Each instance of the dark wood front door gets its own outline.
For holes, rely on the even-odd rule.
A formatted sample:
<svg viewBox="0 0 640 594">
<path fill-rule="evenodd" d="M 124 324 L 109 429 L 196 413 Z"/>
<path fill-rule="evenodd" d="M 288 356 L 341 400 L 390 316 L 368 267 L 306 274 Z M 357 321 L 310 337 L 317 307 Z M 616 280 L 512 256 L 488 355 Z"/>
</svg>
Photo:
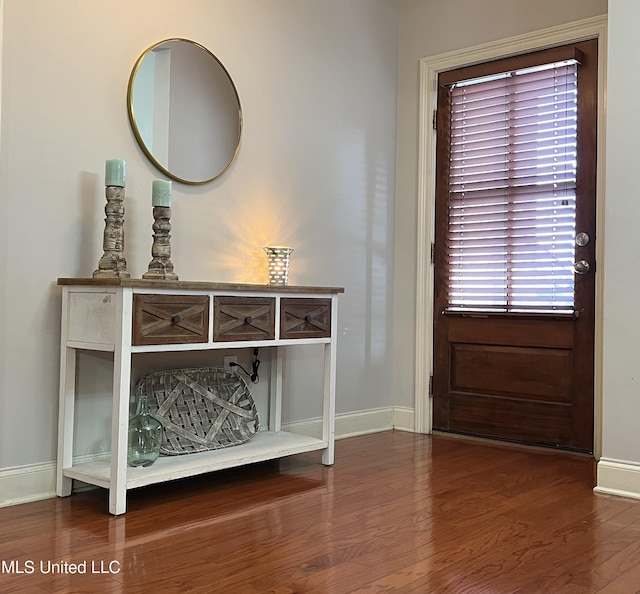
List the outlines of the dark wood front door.
<svg viewBox="0 0 640 594">
<path fill-rule="evenodd" d="M 435 278 L 433 409 L 433 429 L 592 453 L 594 414 L 595 226 L 597 83 L 597 40 L 440 74 L 437 117 L 436 212 L 434 256 Z M 537 72 L 538 65 L 557 63 L 558 72 L 568 64 L 570 74 L 558 74 L 558 79 L 574 77 L 574 92 L 564 83 L 552 81 L 551 94 L 569 96 L 563 107 L 549 109 L 524 103 L 529 82 L 505 96 L 517 124 L 504 126 L 504 148 L 476 150 L 492 124 L 471 112 L 470 104 L 492 93 L 474 85 L 507 75 L 510 85 L 522 73 Z M 574 127 L 574 145 L 562 130 Z M 470 111 L 454 115 L 458 107 Z M 564 108 L 564 117 L 553 111 Z M 527 121 L 537 114 L 539 122 Z M 495 169 L 502 177 L 495 182 Z"/>
</svg>

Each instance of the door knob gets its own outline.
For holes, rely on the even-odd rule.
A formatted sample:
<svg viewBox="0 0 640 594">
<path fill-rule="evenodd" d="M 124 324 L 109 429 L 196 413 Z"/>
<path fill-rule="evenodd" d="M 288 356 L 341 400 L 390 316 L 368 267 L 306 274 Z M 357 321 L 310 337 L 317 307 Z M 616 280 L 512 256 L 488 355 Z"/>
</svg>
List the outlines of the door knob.
<svg viewBox="0 0 640 594">
<path fill-rule="evenodd" d="M 576 274 L 581 274 L 579 275 L 585 274 L 589 271 L 590 267 L 589 263 L 585 260 L 580 260 L 576 262 L 575 262 L 573 267 Z"/>
</svg>

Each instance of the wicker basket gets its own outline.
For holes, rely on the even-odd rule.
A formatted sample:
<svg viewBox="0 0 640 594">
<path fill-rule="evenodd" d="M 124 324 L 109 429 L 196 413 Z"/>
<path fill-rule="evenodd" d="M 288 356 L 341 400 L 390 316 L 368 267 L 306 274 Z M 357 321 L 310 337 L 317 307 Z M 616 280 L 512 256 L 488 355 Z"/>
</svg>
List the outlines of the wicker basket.
<svg viewBox="0 0 640 594">
<path fill-rule="evenodd" d="M 206 367 L 170 370 L 152 373 L 141 380 L 136 387 L 137 398 L 146 393 L 151 414 L 163 424 L 163 436 L 161 454 L 177 455 L 230 447 L 244 443 L 254 436 L 259 426 L 258 414 L 253 399 L 245 382 L 240 375 L 227 369 Z"/>
</svg>

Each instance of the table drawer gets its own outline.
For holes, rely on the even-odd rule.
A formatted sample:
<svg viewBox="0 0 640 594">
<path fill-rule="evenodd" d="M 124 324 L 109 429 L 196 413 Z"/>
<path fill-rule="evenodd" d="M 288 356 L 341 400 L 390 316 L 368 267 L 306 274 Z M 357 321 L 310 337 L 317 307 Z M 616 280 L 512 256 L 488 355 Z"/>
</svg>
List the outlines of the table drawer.
<svg viewBox="0 0 640 594">
<path fill-rule="evenodd" d="M 209 314 L 209 297 L 205 295 L 173 295 L 133 294 L 133 316 L 132 345 L 203 343 L 208 342 Z"/>
<path fill-rule="evenodd" d="M 243 297 L 214 297 L 214 313 L 213 340 L 222 342 L 258 340 L 275 340 L 275 298 Z"/>
<path fill-rule="evenodd" d="M 316 338 L 331 337 L 331 299 L 311 298 L 283 298 L 281 302 L 280 325 L 280 337 L 284 339 L 303 338 Z"/>
</svg>

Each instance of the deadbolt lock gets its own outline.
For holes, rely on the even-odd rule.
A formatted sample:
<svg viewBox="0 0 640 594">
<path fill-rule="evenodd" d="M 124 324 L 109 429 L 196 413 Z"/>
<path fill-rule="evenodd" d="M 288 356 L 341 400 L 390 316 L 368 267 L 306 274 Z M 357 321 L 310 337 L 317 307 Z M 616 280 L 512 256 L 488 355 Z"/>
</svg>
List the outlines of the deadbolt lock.
<svg viewBox="0 0 640 594">
<path fill-rule="evenodd" d="M 580 247 L 584 247 L 585 246 L 589 243 L 590 239 L 589 235 L 585 232 L 581 232 L 576 235 L 575 240 L 575 244 Z"/>
</svg>

